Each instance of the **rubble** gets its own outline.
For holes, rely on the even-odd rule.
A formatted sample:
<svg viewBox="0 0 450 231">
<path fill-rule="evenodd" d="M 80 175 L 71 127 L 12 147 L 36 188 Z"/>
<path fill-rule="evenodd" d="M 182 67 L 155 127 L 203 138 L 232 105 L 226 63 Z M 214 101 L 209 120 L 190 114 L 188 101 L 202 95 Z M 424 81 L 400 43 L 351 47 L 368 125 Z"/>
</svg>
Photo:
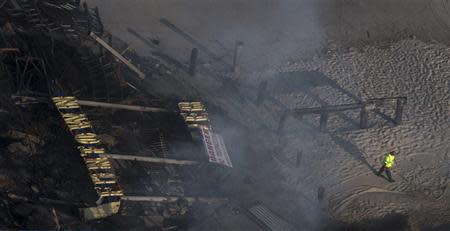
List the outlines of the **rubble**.
<svg viewBox="0 0 450 231">
<path fill-rule="evenodd" d="M 140 79 L 145 76 L 145 81 L 163 81 L 168 88 L 180 83 L 172 79 L 174 71 L 162 54 L 158 56 L 142 58 L 120 40 L 104 31 L 97 9 L 92 9 L 76 0 L 12 1 L 3 2 L 0 8 L 0 17 L 2 21 L 0 45 L 1 51 L 0 98 L 0 116 L 5 123 L 0 124 L 5 132 L 0 134 L 0 152 L 6 154 L 1 156 L 0 197 L 3 206 L 9 207 L 8 214 L 0 223 L 0 228 L 17 229 L 94 229 L 107 227 L 112 220 L 119 227 L 128 227 L 144 223 L 148 229 L 163 230 L 182 230 L 186 228 L 186 220 L 190 216 L 192 203 L 227 203 L 220 195 L 196 196 L 202 192 L 191 190 L 188 181 L 193 180 L 187 172 L 196 171 L 206 179 L 205 171 L 196 166 L 206 158 L 180 153 L 172 153 L 169 142 L 192 142 L 189 132 L 176 110 L 179 95 L 160 99 L 160 92 L 150 93 L 142 90 Z M 119 212 L 118 201 L 122 195 L 122 191 L 104 193 L 97 185 L 105 183 L 93 177 L 90 160 L 86 160 L 87 169 L 82 158 L 93 153 L 82 151 L 92 146 L 76 147 L 87 142 L 96 143 L 103 142 L 110 153 L 95 158 L 109 159 L 110 165 L 117 173 L 117 185 L 121 186 L 128 198 L 144 198 L 148 205 L 138 205 L 147 209 L 139 210 L 129 201 L 120 207 L 120 214 L 94 222 L 87 222 L 83 217 L 99 218 Z M 84 117 L 74 117 L 73 105 L 62 105 L 59 100 L 68 95 L 82 99 L 77 102 L 87 109 Z M 78 133 L 73 131 L 86 129 L 88 125 L 93 130 L 88 133 Z M 187 171 L 171 164 L 191 165 Z M 112 158 L 119 153 L 127 158 Z M 142 156 L 133 156 L 129 153 L 142 153 Z M 150 162 L 135 162 L 139 160 L 153 160 Z M 63 120 L 59 119 L 58 108 Z M 50 102 L 53 96 L 55 106 Z M 127 213 L 135 215 L 128 218 Z M 88 117 L 90 124 L 85 123 Z"/>
<path fill-rule="evenodd" d="M 0 177 L 0 188 L 4 189 L 7 188 L 14 188 L 14 183 L 7 175 L 1 174 Z"/>
</svg>

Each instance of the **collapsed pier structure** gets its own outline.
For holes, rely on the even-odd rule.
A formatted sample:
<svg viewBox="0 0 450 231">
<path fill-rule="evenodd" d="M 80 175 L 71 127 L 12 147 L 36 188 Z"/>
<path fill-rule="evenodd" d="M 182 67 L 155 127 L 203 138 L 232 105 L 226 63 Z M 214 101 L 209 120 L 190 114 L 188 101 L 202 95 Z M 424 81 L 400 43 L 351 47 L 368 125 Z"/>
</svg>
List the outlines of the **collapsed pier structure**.
<svg viewBox="0 0 450 231">
<path fill-rule="evenodd" d="M 4 1 L 1 6 L 1 13 L 6 21 L 2 22 L 1 39 L 2 79 L 11 87 L 8 91 L 13 104 L 26 110 L 49 111 L 49 120 L 61 126 L 61 135 L 72 138 L 70 146 L 83 160 L 88 178 L 75 180 L 74 188 L 64 190 L 77 194 L 85 193 L 89 199 L 72 203 L 70 198 L 53 198 L 47 200 L 65 205 L 69 208 L 77 208 L 79 213 L 67 215 L 69 221 L 61 219 L 61 210 L 53 208 L 53 214 L 57 228 L 83 227 L 72 219 L 86 222 L 115 215 L 132 216 L 150 223 L 149 227 L 174 229 L 185 225 L 192 204 L 199 203 L 218 205 L 225 203 L 227 199 L 213 190 L 203 193 L 195 188 L 215 187 L 210 184 L 199 183 L 197 178 L 208 171 L 210 177 L 212 171 L 219 175 L 224 174 L 232 166 L 222 138 L 201 133 L 212 129 L 205 105 L 199 102 L 170 103 L 137 87 L 139 82 L 153 73 L 159 74 L 164 65 L 157 63 L 149 66 L 159 68 L 141 71 L 131 60 L 140 58 L 129 48 L 125 47 L 120 53 L 113 46 L 128 46 L 104 31 L 97 11 L 78 1 Z M 8 197 L 14 201 L 33 201 L 10 187 Z M 90 177 L 90 187 L 77 192 L 76 181 L 85 182 Z M 169 147 L 171 142 L 182 143 L 184 148 L 175 151 Z M 221 142 L 204 146 L 205 138 Z M 39 200 L 45 195 L 35 195 L 37 189 L 31 194 Z M 190 177 L 184 176 L 186 171 L 195 173 Z M 216 157 L 225 158 L 227 162 L 220 162 Z M 140 214 L 144 207 L 151 209 Z M 202 182 L 214 182 L 212 178 Z M 189 193 L 190 185 L 195 186 Z M 25 224 L 15 224 L 20 228 Z M 50 159 L 59 158 L 51 155 Z M 205 165 L 213 165 L 205 169 Z M 140 62 L 157 61 L 145 60 Z M 125 147 L 132 147 L 125 151 Z"/>
<path fill-rule="evenodd" d="M 210 216 L 211 207 L 238 205 L 261 226 L 273 230 L 295 230 L 298 224 L 290 224 L 273 212 L 262 203 L 244 203 L 218 190 L 222 180 L 230 176 L 230 171 L 235 165 L 227 150 L 225 141 L 210 115 L 210 108 L 242 127 L 262 132 L 251 134 L 250 139 L 257 140 L 260 146 L 251 151 L 271 150 L 282 137 L 285 119 L 290 117 L 300 120 L 312 115 L 319 120 L 318 130 L 326 132 L 330 114 L 356 110 L 358 125 L 355 129 L 370 128 L 369 114 L 376 114 L 396 125 L 401 123 L 406 97 L 371 99 L 358 103 L 307 108 L 288 108 L 266 94 L 267 84 L 262 83 L 258 88 L 246 87 L 244 92 L 240 87 L 240 78 L 246 71 L 238 64 L 243 44 L 237 40 L 232 62 L 227 62 L 165 18 L 161 23 L 193 45 L 188 62 L 181 62 L 155 48 L 155 43 L 129 28 L 130 32 L 153 49 L 152 56 L 141 57 L 126 43 L 104 30 L 98 10 L 76 0 L 62 0 L 26 1 L 6 0 L 0 6 L 2 17 L 0 51 L 4 95 L 0 111 L 2 117 L 11 122 L 3 135 L 10 152 L 23 152 L 29 145 L 37 153 L 45 153 L 49 155 L 30 155 L 30 160 L 39 163 L 32 167 L 38 174 L 27 177 L 23 185 L 11 186 L 4 196 L 15 204 L 26 208 L 9 218 L 12 227 L 27 227 L 27 208 L 49 209 L 52 222 L 35 227 L 78 228 L 94 226 L 94 219 L 103 227 L 113 224 L 123 227 L 131 223 L 159 230 L 183 230 L 194 216 L 198 221 Z M 213 60 L 213 67 L 198 66 L 199 53 L 204 53 Z M 18 137 L 27 141 L 25 147 L 9 145 Z M 382 109 L 394 105 L 394 116 L 384 114 Z M 30 122 L 48 125 L 29 129 Z M 27 114 L 24 118 L 14 118 L 14 113 Z M 63 150 L 52 150 L 55 145 L 65 146 Z M 18 217 L 24 218 L 19 224 L 12 222 Z M 14 128 L 14 123 L 23 123 L 20 129 Z M 49 127 L 46 137 L 39 133 Z M 236 92 L 224 99 L 225 92 Z M 51 182 L 53 178 L 66 182 Z M 67 175 L 78 176 L 69 179 Z"/>
</svg>

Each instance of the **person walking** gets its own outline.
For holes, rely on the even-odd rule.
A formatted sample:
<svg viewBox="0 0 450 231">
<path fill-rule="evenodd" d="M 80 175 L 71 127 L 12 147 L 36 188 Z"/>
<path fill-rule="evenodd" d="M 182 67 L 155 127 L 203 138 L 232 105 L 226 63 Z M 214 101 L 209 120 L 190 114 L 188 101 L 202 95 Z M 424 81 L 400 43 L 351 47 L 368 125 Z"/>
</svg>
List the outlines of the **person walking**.
<svg viewBox="0 0 450 231">
<path fill-rule="evenodd" d="M 395 158 L 396 152 L 392 151 L 385 154 L 382 165 L 377 174 L 378 176 L 382 176 L 380 175 L 385 171 L 389 181 L 394 182 L 394 181 L 391 174 L 391 169 L 394 165 Z"/>
</svg>

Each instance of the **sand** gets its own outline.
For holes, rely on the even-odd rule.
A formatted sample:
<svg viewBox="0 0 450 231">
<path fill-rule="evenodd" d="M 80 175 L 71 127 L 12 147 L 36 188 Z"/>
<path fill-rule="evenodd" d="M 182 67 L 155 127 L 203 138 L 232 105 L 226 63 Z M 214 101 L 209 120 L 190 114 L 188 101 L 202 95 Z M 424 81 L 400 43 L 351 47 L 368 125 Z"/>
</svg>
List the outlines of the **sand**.
<svg viewBox="0 0 450 231">
<path fill-rule="evenodd" d="M 327 133 L 321 133 L 294 129 L 300 122 L 290 118 L 285 134 L 284 154 L 287 161 L 280 166 L 280 171 L 284 171 L 287 177 L 286 187 L 294 187 L 299 191 L 312 185 L 323 186 L 327 190 L 326 207 L 330 214 L 340 220 L 354 222 L 383 217 L 392 213 L 399 213 L 427 223 L 440 224 L 448 222 L 450 214 L 448 206 L 449 196 L 447 188 L 449 172 L 450 128 L 449 108 L 450 96 L 448 74 L 450 70 L 449 59 L 449 49 L 445 46 L 437 44 L 428 44 L 415 40 L 403 40 L 384 49 L 368 47 L 360 51 L 354 50 L 343 54 L 331 53 L 324 57 L 318 57 L 308 61 L 289 64 L 285 69 L 290 72 L 301 71 L 319 71 L 360 100 L 383 97 L 400 96 L 407 97 L 403 124 L 398 126 L 380 121 L 368 129 L 352 129 L 344 123 Z M 320 98 L 328 104 L 339 104 L 353 102 L 351 98 L 332 87 L 322 86 L 318 88 L 311 87 L 310 93 L 301 93 L 277 94 L 276 96 L 290 108 L 311 106 L 312 102 L 310 95 Z M 374 175 L 373 171 L 379 168 L 383 153 L 396 149 L 399 153 L 393 172 L 396 182 L 392 183 Z M 302 168 L 295 169 L 289 163 L 295 162 L 297 150 L 302 150 L 307 172 Z M 321 166 L 317 168 L 308 168 L 308 166 Z M 315 194 L 312 189 L 311 197 Z"/>
</svg>

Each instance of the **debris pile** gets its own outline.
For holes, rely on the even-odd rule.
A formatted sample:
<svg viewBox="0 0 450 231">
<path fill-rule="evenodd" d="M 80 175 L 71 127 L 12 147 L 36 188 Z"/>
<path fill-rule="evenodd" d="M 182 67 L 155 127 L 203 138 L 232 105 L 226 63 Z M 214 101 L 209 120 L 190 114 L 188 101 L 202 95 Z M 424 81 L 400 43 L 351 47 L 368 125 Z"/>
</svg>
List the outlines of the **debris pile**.
<svg viewBox="0 0 450 231">
<path fill-rule="evenodd" d="M 161 98 L 159 92 L 150 92 L 139 87 L 143 82 L 161 81 L 161 76 L 169 77 L 163 81 L 166 87 L 174 87 L 171 68 L 160 59 L 139 57 L 128 45 L 104 31 L 97 9 L 92 9 L 76 0 L 62 0 L 26 1 L 6 0 L 0 6 L 0 70 L 0 115 L 2 132 L 0 136 L 0 205 L 0 229 L 79 229 L 83 228 L 134 229 L 145 227 L 149 229 L 186 230 L 188 218 L 192 217 L 191 206 L 195 203 L 223 203 L 223 199 L 209 187 L 207 160 L 202 144 L 193 140 L 190 131 L 177 111 L 178 96 Z M 104 168 L 95 169 L 90 168 L 108 158 L 118 178 L 113 180 L 123 189 L 123 194 L 102 194 L 100 188 L 111 183 L 105 176 Z M 74 116 L 73 108 L 63 109 L 52 103 L 51 97 L 76 97 L 84 112 L 83 118 Z M 122 201 L 120 208 L 115 216 L 104 218 L 105 213 L 111 215 L 105 208 L 106 196 L 119 196 Z M 74 140 L 70 131 L 90 129 L 98 135 L 94 137 L 82 136 L 76 131 Z M 102 152 L 92 151 L 97 141 L 101 141 L 105 147 Z M 97 155 L 95 159 L 82 161 L 80 151 L 83 156 Z M 104 217 L 94 223 L 88 219 Z M 197 190 L 201 184 L 208 190 Z M 80 150 L 80 142 L 85 144 Z M 63 121 L 58 113 L 58 108 L 61 113 Z"/>
</svg>

